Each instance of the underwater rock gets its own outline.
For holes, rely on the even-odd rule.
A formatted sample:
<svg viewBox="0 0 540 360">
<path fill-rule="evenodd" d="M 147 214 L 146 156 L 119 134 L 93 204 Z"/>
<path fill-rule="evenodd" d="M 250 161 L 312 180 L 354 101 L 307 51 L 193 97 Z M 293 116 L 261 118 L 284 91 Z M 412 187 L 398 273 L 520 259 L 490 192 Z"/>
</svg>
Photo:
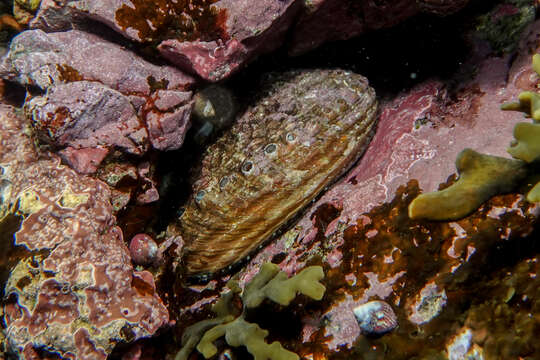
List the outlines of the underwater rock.
<svg viewBox="0 0 540 360">
<path fill-rule="evenodd" d="M 131 153 L 143 154 L 150 144 L 158 150 L 179 149 L 189 128 L 192 104 L 190 87 L 195 83 L 193 78 L 170 66 L 158 66 L 144 60 L 125 48 L 105 40 L 95 35 L 76 30 L 48 34 L 40 30 L 29 30 L 20 34 L 11 41 L 9 52 L 0 63 L 0 77 L 31 87 L 35 86 L 48 93 L 28 100 L 27 106 L 36 109 L 33 120 L 39 131 L 57 146 L 94 147 L 98 145 L 117 146 Z M 119 121 L 124 125 L 118 126 Z"/>
<path fill-rule="evenodd" d="M 414 1 L 408 0 L 390 1 L 386 0 L 378 1 L 325 0 L 310 1 L 304 0 L 304 10 L 294 27 L 293 36 L 289 48 L 289 52 L 294 55 L 299 55 L 315 48 L 326 42 L 349 39 L 367 32 L 393 26 L 421 12 L 434 13 L 438 15 L 446 15 L 454 13 L 465 6 L 470 0 L 420 0 Z"/>
<path fill-rule="evenodd" d="M 288 30 L 301 8 L 301 0 L 222 0 L 214 3 L 222 31 L 221 36 L 208 39 L 197 39 L 193 41 L 185 41 L 175 38 L 171 38 L 162 42 L 158 48 L 162 55 L 180 68 L 191 73 L 195 73 L 204 79 L 213 82 L 225 79 L 238 70 L 249 61 L 261 54 L 270 52 L 278 48 L 282 43 Z"/>
<path fill-rule="evenodd" d="M 301 8 L 301 0 L 212 0 L 208 1 L 200 0 L 185 2 L 157 2 L 155 7 L 150 7 L 142 0 L 131 1 L 121 0 L 72 0 L 59 2 L 54 0 L 44 0 L 35 19 L 31 22 L 31 27 L 45 30 L 49 32 L 69 29 L 82 19 L 92 19 L 108 26 L 131 40 L 144 43 L 153 42 L 159 44 L 158 49 L 162 55 L 183 70 L 197 75 L 208 81 L 219 81 L 229 76 L 246 63 L 260 54 L 270 52 L 280 46 L 287 31 Z"/>
<path fill-rule="evenodd" d="M 32 97 L 25 104 L 25 111 L 41 139 L 59 146 L 65 146 L 77 149 L 84 148 L 95 148 L 101 146 L 117 147 L 127 152 L 140 155 L 145 152 L 148 142 L 148 133 L 129 99 L 119 92 L 97 82 L 83 81 L 77 81 L 48 87 L 45 95 Z"/>
<path fill-rule="evenodd" d="M 354 314 L 359 324 L 361 330 L 364 334 L 371 335 L 381 335 L 391 331 L 398 325 L 396 316 L 391 306 L 386 302 L 378 300 L 374 300 L 363 304 L 353 309 Z"/>
<path fill-rule="evenodd" d="M 82 174 L 91 174 L 97 171 L 98 167 L 109 152 L 106 148 L 99 147 L 76 149 L 71 147 L 67 147 L 59 152 L 59 154 L 64 161 L 72 168 Z"/>
<path fill-rule="evenodd" d="M 4 219 L 11 217 L 20 218 L 20 227 L 1 228 L 4 252 L 16 246 L 19 250 L 16 264 L 11 270 L 4 289 L 5 293 L 3 319 L 8 347 L 7 352 L 21 359 L 39 359 L 43 350 L 64 358 L 78 358 L 105 359 L 117 343 L 134 341 L 151 335 L 169 322 L 169 314 L 157 293 L 152 273 L 134 271 L 120 228 L 116 226 L 111 203 L 111 191 L 106 184 L 91 177 L 81 175 L 61 164 L 59 158 L 50 154 L 37 152 L 26 123 L 11 106 L 0 105 L 0 177 L 1 183 L 0 226 L 5 226 Z"/>
<path fill-rule="evenodd" d="M 91 19 L 110 27 L 133 41 L 148 43 L 159 43 L 158 48 L 162 55 L 182 70 L 195 74 L 208 81 L 215 82 L 225 79 L 258 56 L 273 51 L 282 45 L 288 32 L 292 34 L 291 54 L 299 54 L 315 48 L 325 42 L 347 39 L 369 31 L 392 26 L 421 12 L 434 13 L 438 15 L 450 14 L 464 7 L 469 0 L 422 0 L 376 1 L 324 0 L 313 1 L 295 0 L 198 0 L 187 2 L 160 2 L 154 7 L 148 7 L 143 0 L 130 1 L 122 0 L 71 0 L 65 1 L 43 0 L 39 12 L 29 26 L 50 32 L 70 29 L 83 19 Z"/>
<path fill-rule="evenodd" d="M 374 132 L 377 105 L 374 90 L 369 87 L 366 79 L 358 74 L 339 70 L 317 70 L 313 71 L 294 71 L 282 74 L 271 74 L 261 86 L 261 96 L 216 143 L 210 146 L 205 154 L 193 188 L 193 192 L 178 223 L 179 230 L 186 242 L 184 262 L 187 273 L 214 272 L 241 260 L 258 247 L 358 159 L 362 154 Z"/>
<path fill-rule="evenodd" d="M 158 66 L 144 60 L 125 48 L 92 34 L 77 30 L 53 33 L 46 33 L 40 30 L 28 30 L 15 37 L 10 44 L 9 52 L 0 63 L 0 76 L 8 80 L 17 82 L 23 85 L 33 85 L 45 91 L 50 85 L 84 80 L 91 81 L 96 81 L 126 95 L 135 95 L 143 98 L 150 95 L 156 89 L 186 90 L 195 83 L 195 79 L 170 66 Z"/>
</svg>

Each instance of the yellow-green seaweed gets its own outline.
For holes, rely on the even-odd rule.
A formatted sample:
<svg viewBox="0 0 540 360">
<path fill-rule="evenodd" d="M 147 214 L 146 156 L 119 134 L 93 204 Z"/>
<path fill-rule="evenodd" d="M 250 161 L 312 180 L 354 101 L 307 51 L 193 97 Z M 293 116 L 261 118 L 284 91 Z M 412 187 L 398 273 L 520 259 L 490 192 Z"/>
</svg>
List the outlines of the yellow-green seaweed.
<svg viewBox="0 0 540 360">
<path fill-rule="evenodd" d="M 322 268 L 318 266 L 308 267 L 294 277 L 288 278 L 286 273 L 280 271 L 277 265 L 271 263 L 267 263 L 262 266 L 259 276 L 246 285 L 245 295 L 243 297 L 244 306 L 248 308 L 256 308 L 266 298 L 283 306 L 287 305 L 300 293 L 310 297 L 315 300 L 321 300 L 325 292 L 325 288 L 319 281 L 325 277 Z"/>
<path fill-rule="evenodd" d="M 532 202 L 540 202 L 540 182 L 539 182 L 528 192 L 526 197 L 527 201 Z"/>
<path fill-rule="evenodd" d="M 504 193 L 512 191 L 526 175 L 526 169 L 523 161 L 482 154 L 467 148 L 460 152 L 456 160 L 456 166 L 460 178 L 453 184 L 444 190 L 422 194 L 413 200 L 409 206 L 408 210 L 410 218 L 415 219 L 444 220 L 455 220 L 466 216 L 477 209 L 480 205 L 496 194 Z"/>
<path fill-rule="evenodd" d="M 265 298 L 284 306 L 288 304 L 300 293 L 317 300 L 322 299 L 326 288 L 319 282 L 325 277 L 321 266 L 308 266 L 295 276 L 288 278 L 286 273 L 282 272 L 277 265 L 270 263 L 264 263 L 260 270 L 246 286 L 243 293 L 235 280 L 229 281 L 227 285 L 231 291 L 222 295 L 211 310 L 218 317 L 201 321 L 187 328 L 182 337 L 182 347 L 176 355 L 174 360 L 187 360 L 194 347 L 207 359 L 215 355 L 218 350 L 213 342 L 224 335 L 228 345 L 236 347 L 244 345 L 255 360 L 298 360 L 299 358 L 296 354 L 283 348 L 278 341 L 269 344 L 264 341 L 269 332 L 256 325 L 245 321 L 246 310 L 260 305 Z M 241 293 L 243 308 L 242 312 L 238 317 L 238 312 L 233 304 L 233 297 Z"/>
<path fill-rule="evenodd" d="M 537 122 L 540 121 L 540 94 L 535 92 L 527 91 L 523 91 L 518 96 L 518 102 L 514 102 L 506 103 L 501 105 L 501 110 L 505 110 L 520 111 L 525 113 L 528 117 L 532 117 L 533 121 Z M 532 58 L 532 67 L 535 72 L 540 76 L 540 54 L 534 54 Z"/>
<path fill-rule="evenodd" d="M 540 54 L 534 54 L 532 58 L 532 67 L 535 72 L 539 75 L 540 75 Z"/>
<path fill-rule="evenodd" d="M 297 360 L 300 358 L 296 354 L 283 348 L 279 342 L 275 341 L 270 344 L 266 343 L 264 339 L 268 336 L 268 331 L 261 329 L 258 325 L 247 322 L 241 316 L 231 322 L 214 327 L 207 331 L 202 338 L 197 346 L 197 350 L 207 359 L 215 355 L 218 350 L 213 342 L 224 335 L 228 345 L 236 347 L 245 345 L 249 353 L 253 355 L 254 360 Z"/>
<path fill-rule="evenodd" d="M 518 98 L 519 102 L 514 102 L 506 103 L 501 105 L 501 110 L 505 110 L 520 111 L 524 113 L 529 117 L 530 117 L 536 122 L 540 121 L 540 94 L 534 92 L 528 91 L 524 91 L 519 94 Z"/>
<path fill-rule="evenodd" d="M 534 161 L 540 157 L 540 124 L 536 124 L 521 122 L 515 125 L 514 130 L 514 134 L 515 140 L 507 150 L 507 152 L 515 158 L 523 160 L 529 163 Z"/>
</svg>

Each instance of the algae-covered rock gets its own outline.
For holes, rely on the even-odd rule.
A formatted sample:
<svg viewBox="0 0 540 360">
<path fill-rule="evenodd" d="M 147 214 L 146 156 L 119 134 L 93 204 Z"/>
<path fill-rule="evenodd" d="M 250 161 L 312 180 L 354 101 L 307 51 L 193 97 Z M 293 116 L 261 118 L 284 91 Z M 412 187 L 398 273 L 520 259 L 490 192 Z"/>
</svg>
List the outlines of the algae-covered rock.
<svg viewBox="0 0 540 360">
<path fill-rule="evenodd" d="M 413 200 L 409 206 L 409 217 L 413 219 L 445 220 L 458 219 L 470 214 L 491 197 L 498 194 L 512 191 L 526 175 L 525 163 L 522 161 L 481 154 L 471 149 L 465 149 L 457 156 L 456 165 L 460 178 L 452 185 L 444 190 L 422 194 Z"/>
<path fill-rule="evenodd" d="M 275 341 L 270 344 L 266 343 L 265 339 L 268 335 L 268 331 L 260 328 L 257 324 L 250 323 L 245 320 L 246 310 L 259 306 L 265 298 L 282 305 L 287 305 L 300 293 L 316 300 L 321 300 L 326 288 L 319 282 L 324 276 L 322 266 L 308 266 L 295 276 L 288 278 L 286 273 L 280 271 L 277 265 L 270 263 L 265 263 L 261 268 L 258 274 L 247 284 L 242 292 L 236 281 L 232 280 L 227 284 L 231 291 L 222 295 L 212 308 L 217 317 L 201 321 L 187 328 L 182 337 L 182 347 L 176 355 L 174 360 L 187 360 L 194 347 L 207 359 L 215 355 L 218 350 L 213 342 L 224 335 L 228 344 L 234 347 L 245 346 L 248 352 L 257 360 L 299 360 L 298 355 L 283 348 L 279 342 Z M 234 298 L 241 293 L 243 308 L 239 315 L 233 302 Z"/>
</svg>

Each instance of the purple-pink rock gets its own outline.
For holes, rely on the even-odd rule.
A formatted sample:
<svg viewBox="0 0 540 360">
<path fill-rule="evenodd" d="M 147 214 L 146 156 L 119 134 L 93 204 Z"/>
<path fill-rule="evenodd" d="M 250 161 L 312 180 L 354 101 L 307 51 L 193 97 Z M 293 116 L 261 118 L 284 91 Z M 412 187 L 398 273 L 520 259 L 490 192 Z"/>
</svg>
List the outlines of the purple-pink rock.
<svg viewBox="0 0 540 360">
<path fill-rule="evenodd" d="M 146 151 L 148 134 L 143 122 L 139 118 L 136 110 L 128 98 L 119 92 L 97 82 L 87 81 L 77 81 L 69 83 L 50 86 L 44 96 L 36 96 L 26 102 L 25 107 L 28 117 L 32 119 L 33 126 L 41 137 L 58 146 L 68 146 L 76 149 L 103 146 L 112 146 L 117 147 L 127 152 L 140 155 Z"/>
<path fill-rule="evenodd" d="M 218 81 L 228 77 L 244 65 L 258 56 L 276 49 L 287 41 L 285 34 L 290 32 L 292 39 L 288 45 L 292 54 L 299 54 L 314 48 L 325 42 L 350 38 L 374 29 L 389 27 L 423 11 L 443 15 L 452 13 L 464 7 L 469 0 L 402 0 L 398 1 L 304 0 L 226 0 L 203 2 L 170 2 L 158 3 L 155 8 L 144 7 L 144 1 L 110 0 L 89 1 L 83 0 L 59 2 L 54 0 L 43 0 L 40 10 L 30 26 L 51 31 L 71 28 L 78 18 L 92 18 L 110 27 L 132 40 L 140 42 L 160 41 L 158 48 L 162 55 L 185 71 L 196 74 L 208 81 Z"/>
<path fill-rule="evenodd" d="M 67 147 L 59 152 L 59 153 L 63 160 L 71 167 L 81 174 L 90 174 L 96 172 L 98 167 L 109 152 L 106 148 L 97 147 L 91 148 L 76 149 L 71 147 Z"/>
<path fill-rule="evenodd" d="M 21 33 L 13 39 L 10 45 L 8 54 L 0 61 L 0 76 L 6 79 L 18 82 L 23 85 L 32 85 L 37 86 L 44 90 L 51 85 L 82 80 L 96 81 L 126 95 L 133 95 L 144 98 L 148 96 L 157 88 L 185 91 L 194 84 L 194 79 L 173 67 L 167 66 L 158 66 L 148 62 L 139 57 L 134 53 L 118 45 L 92 34 L 76 30 L 52 33 L 46 33 L 40 30 L 30 30 Z"/>
<path fill-rule="evenodd" d="M 155 148 L 161 150 L 177 149 L 182 145 L 186 131 L 189 129 L 192 104 L 190 87 L 195 83 L 193 78 L 170 66 L 157 66 L 146 61 L 118 45 L 109 42 L 97 36 L 76 30 L 47 34 L 40 30 L 31 30 L 22 33 L 12 40 L 9 51 L 0 64 L 0 76 L 23 85 L 32 85 L 48 91 L 45 95 L 32 98 L 26 105 L 39 132 L 56 146 L 69 146 L 74 148 L 117 147 L 131 153 L 143 154 L 150 144 Z M 91 164 L 81 164 L 82 168 L 91 169 Z"/>
</svg>

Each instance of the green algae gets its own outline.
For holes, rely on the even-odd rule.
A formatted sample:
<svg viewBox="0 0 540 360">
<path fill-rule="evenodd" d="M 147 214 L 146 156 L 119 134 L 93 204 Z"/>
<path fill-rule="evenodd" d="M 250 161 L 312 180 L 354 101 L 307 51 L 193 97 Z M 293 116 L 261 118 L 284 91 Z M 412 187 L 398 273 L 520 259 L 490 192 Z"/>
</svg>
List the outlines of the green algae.
<svg viewBox="0 0 540 360">
<path fill-rule="evenodd" d="M 507 103 L 501 105 L 501 110 L 520 111 L 524 113 L 527 117 L 531 117 L 535 122 L 540 121 L 540 94 L 530 91 L 526 91 L 519 94 L 518 98 L 519 102 L 515 102 Z"/>
<path fill-rule="evenodd" d="M 501 54 L 510 53 L 516 50 L 519 43 L 520 36 L 527 26 L 534 21 L 536 12 L 534 4 L 529 0 L 506 0 L 501 4 L 497 5 L 490 13 L 480 16 L 476 28 L 479 37 L 489 42 L 490 46 L 496 53 Z"/>
<path fill-rule="evenodd" d="M 533 123 L 519 122 L 514 128 L 514 135 L 515 139 L 507 150 L 514 158 L 520 159 L 530 163 L 537 161 L 540 157 L 540 124 L 537 123 L 540 122 L 540 94 L 536 92 L 525 91 L 519 94 L 517 103 L 506 103 L 501 106 L 501 110 L 508 110 L 521 111 L 528 117 L 532 118 Z M 526 199 L 531 202 L 540 202 L 540 181 L 528 192 Z M 534 54 L 532 58 L 532 69 L 540 76 L 540 54 Z"/>
<path fill-rule="evenodd" d="M 326 289 L 319 281 L 325 277 L 321 266 L 308 266 L 295 276 L 288 278 L 286 273 L 280 271 L 277 265 L 270 263 L 264 263 L 259 272 L 245 287 L 243 293 L 236 281 L 232 280 L 228 282 L 229 292 L 222 295 L 212 308 L 216 318 L 203 320 L 187 328 L 182 337 L 182 347 L 176 355 L 174 360 L 186 360 L 195 347 L 207 360 L 218 353 L 218 348 L 214 345 L 214 341 L 224 336 L 227 343 L 234 347 L 245 346 L 255 360 L 299 360 L 298 355 L 286 349 L 277 341 L 268 344 L 265 340 L 269 332 L 252 323 L 245 321 L 246 310 L 258 307 L 266 298 L 285 307 L 299 294 L 305 295 L 315 300 L 321 300 Z M 242 310 L 238 311 L 235 300 L 239 294 L 243 304 Z"/>
<path fill-rule="evenodd" d="M 515 158 L 530 163 L 536 160 L 540 157 L 540 124 L 535 124 L 520 122 L 515 125 L 514 130 L 514 134 L 515 140 L 507 150 L 507 152 Z"/>
<path fill-rule="evenodd" d="M 473 212 L 483 203 L 496 194 L 509 192 L 515 189 L 526 176 L 525 163 L 521 161 L 481 154 L 470 149 L 465 149 L 458 156 L 456 160 L 456 167 L 459 173 L 459 179 L 452 185 L 444 190 L 422 194 L 413 200 L 409 207 L 408 211 L 410 219 L 418 219 L 423 218 L 433 220 L 442 220 L 459 219 Z"/>
<path fill-rule="evenodd" d="M 264 339 L 268 336 L 268 331 L 261 329 L 258 325 L 245 321 L 241 316 L 232 321 L 212 328 L 206 332 L 200 341 L 197 350 L 207 359 L 215 355 L 219 349 L 212 342 L 225 335 L 227 343 L 233 347 L 245 346 L 250 354 L 252 354 L 255 360 L 299 360 L 298 355 L 283 348 L 281 344 L 276 341 L 270 344 L 266 343 Z"/>
<path fill-rule="evenodd" d="M 540 202 L 540 182 L 538 182 L 527 194 L 526 199 L 527 197 L 527 201 L 532 202 Z"/>
</svg>

